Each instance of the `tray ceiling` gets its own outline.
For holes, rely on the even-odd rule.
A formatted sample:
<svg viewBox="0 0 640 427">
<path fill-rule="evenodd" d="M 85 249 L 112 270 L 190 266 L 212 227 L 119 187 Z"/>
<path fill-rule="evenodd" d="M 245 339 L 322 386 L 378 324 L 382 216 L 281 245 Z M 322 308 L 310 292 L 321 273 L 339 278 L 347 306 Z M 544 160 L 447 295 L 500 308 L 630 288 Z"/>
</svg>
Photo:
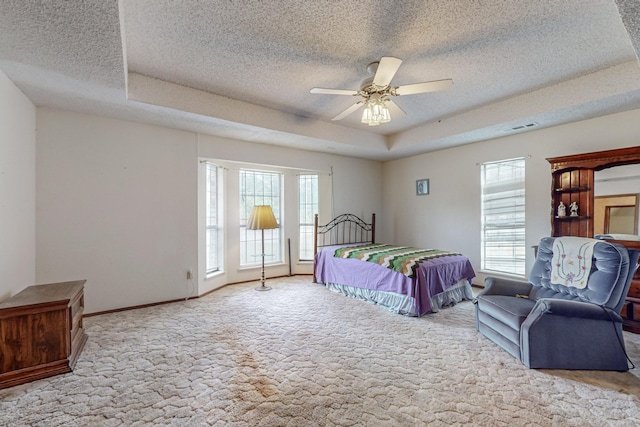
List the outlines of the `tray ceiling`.
<svg viewBox="0 0 640 427">
<path fill-rule="evenodd" d="M 9 1 L 0 3 L 0 67 L 36 105 L 144 122 L 239 139 L 382 160 L 391 159 L 623 111 L 640 107 L 640 69 L 637 58 L 640 11 L 635 2 L 596 0 L 539 1 L 533 2 L 491 0 L 483 2 L 453 1 L 277 1 L 217 2 L 157 0 L 38 2 Z M 356 101 L 352 97 L 309 94 L 311 87 L 359 89 L 368 64 L 386 55 L 404 60 L 393 80 L 394 85 L 450 78 L 455 82 L 449 90 L 393 98 L 407 114 L 375 128 L 360 124 L 358 112 L 339 122 L 330 119 Z"/>
</svg>

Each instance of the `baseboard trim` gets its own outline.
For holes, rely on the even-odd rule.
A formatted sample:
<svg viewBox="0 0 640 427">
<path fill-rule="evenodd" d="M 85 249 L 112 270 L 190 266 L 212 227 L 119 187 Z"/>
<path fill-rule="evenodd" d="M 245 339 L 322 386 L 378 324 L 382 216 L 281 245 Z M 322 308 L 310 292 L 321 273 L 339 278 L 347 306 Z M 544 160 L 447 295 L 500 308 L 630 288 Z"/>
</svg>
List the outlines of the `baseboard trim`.
<svg viewBox="0 0 640 427">
<path fill-rule="evenodd" d="M 125 307 L 97 312 L 83 314 L 84 318 L 120 312 L 125 311 L 151 307 L 161 305 L 174 303 L 203 297 L 228 286 L 254 282 L 257 280 L 245 280 L 247 281 L 242 281 L 225 284 L 217 288 L 206 292 L 200 295 L 183 298 L 169 300 L 145 304 Z M 312 274 L 296 274 L 292 275 L 285 275 L 270 277 L 267 278 L 267 280 L 277 279 L 285 277 L 300 276 L 312 276 Z"/>
</svg>

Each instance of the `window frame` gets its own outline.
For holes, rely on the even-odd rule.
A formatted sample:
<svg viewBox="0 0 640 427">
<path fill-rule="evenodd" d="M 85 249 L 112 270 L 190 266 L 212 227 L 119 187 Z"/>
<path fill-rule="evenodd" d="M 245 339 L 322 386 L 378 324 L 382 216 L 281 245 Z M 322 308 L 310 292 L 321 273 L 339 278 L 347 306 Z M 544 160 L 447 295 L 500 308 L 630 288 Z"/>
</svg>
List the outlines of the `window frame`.
<svg viewBox="0 0 640 427">
<path fill-rule="evenodd" d="M 319 173 L 297 173 L 298 205 L 298 262 L 313 262 L 313 240 L 314 222 L 315 214 L 319 214 L 319 204 L 320 184 Z M 305 178 L 305 191 L 303 196 L 302 185 L 302 179 Z M 311 185 L 311 202 L 309 202 L 309 185 Z M 311 215 L 306 211 L 311 206 Z M 309 246 L 307 241 L 310 236 L 311 241 Z"/>
<path fill-rule="evenodd" d="M 526 194 L 525 190 L 526 182 L 526 162 L 524 157 L 482 163 L 481 168 L 481 270 L 489 272 L 525 277 L 526 273 Z"/>
<path fill-rule="evenodd" d="M 240 168 L 238 178 L 239 216 L 239 268 L 249 268 L 260 266 L 262 262 L 262 230 L 247 230 L 246 225 L 253 205 L 271 205 L 279 228 L 264 230 L 265 254 L 265 265 L 279 264 L 284 263 L 283 215 L 284 205 L 284 173 L 272 170 L 263 170 L 248 168 Z M 251 195 L 246 190 L 248 184 L 243 184 L 244 174 L 263 175 L 269 175 L 277 177 L 278 192 L 277 196 L 264 194 L 264 188 L 261 194 L 256 194 L 255 183 Z M 249 256 L 255 257 L 255 261 L 249 262 Z M 277 242 L 274 249 L 273 242 Z M 275 198 L 277 202 L 273 203 Z"/>
<path fill-rule="evenodd" d="M 223 208 L 222 204 L 221 189 L 223 188 L 222 175 L 222 169 L 217 165 L 207 161 L 205 164 L 205 221 L 205 275 L 208 276 L 223 271 L 224 247 L 224 234 L 222 216 Z M 215 230 L 215 247 L 216 251 L 215 260 L 215 266 L 211 266 L 210 261 L 211 239 L 210 230 Z M 214 193 L 215 209 L 215 216 L 213 221 L 211 221 L 212 216 L 211 213 L 212 190 Z"/>
</svg>

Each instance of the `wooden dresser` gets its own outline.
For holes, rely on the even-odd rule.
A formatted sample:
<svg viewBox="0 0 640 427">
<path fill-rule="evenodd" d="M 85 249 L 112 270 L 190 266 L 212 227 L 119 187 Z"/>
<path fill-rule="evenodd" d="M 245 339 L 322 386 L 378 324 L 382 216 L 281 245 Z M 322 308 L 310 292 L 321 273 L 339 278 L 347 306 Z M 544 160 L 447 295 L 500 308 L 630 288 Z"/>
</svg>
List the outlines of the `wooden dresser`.
<svg viewBox="0 0 640 427">
<path fill-rule="evenodd" d="M 83 295 L 85 280 L 31 286 L 0 304 L 0 389 L 63 373 L 71 372 L 87 340 L 82 321 L 84 308 L 84 299 Z"/>
<path fill-rule="evenodd" d="M 552 177 L 551 200 L 551 219 L 552 237 L 569 236 L 594 237 L 594 197 L 595 171 L 623 165 L 640 164 L 640 146 L 550 158 L 547 159 L 551 166 Z M 628 331 L 640 334 L 640 268 L 633 279 L 625 301 L 625 305 L 620 313 L 623 318 L 623 328 Z M 558 216 L 557 211 L 558 206 L 561 201 L 568 207 L 573 201 L 579 205 L 579 216 Z M 628 247 L 640 250 L 640 242 L 634 241 L 620 241 L 610 240 Z"/>
</svg>

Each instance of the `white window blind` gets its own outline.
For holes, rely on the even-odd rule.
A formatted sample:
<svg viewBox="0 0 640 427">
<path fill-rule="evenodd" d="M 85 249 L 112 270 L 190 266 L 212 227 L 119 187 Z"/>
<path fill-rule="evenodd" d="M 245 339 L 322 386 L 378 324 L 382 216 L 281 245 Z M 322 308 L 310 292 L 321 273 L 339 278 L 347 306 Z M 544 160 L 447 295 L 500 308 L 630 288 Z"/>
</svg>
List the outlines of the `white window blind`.
<svg viewBox="0 0 640 427">
<path fill-rule="evenodd" d="M 503 161 L 484 163 L 481 171 L 482 201 L 481 217 L 482 223 L 482 253 L 481 266 L 482 270 L 492 271 L 524 276 L 525 270 L 525 158 L 518 158 Z"/>
</svg>

